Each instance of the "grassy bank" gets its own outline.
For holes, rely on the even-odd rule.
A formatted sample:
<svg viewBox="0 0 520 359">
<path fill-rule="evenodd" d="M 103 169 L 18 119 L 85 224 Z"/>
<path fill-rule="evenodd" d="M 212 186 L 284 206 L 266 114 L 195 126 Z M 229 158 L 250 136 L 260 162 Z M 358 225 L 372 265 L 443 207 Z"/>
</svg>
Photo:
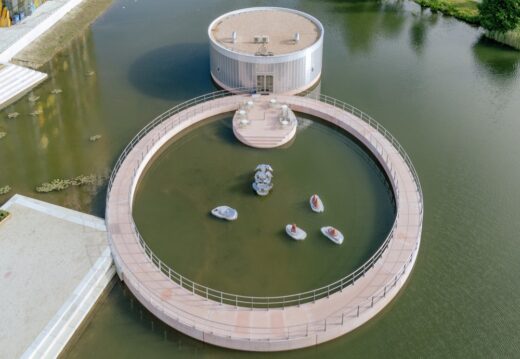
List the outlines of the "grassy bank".
<svg viewBox="0 0 520 359">
<path fill-rule="evenodd" d="M 39 68 L 54 57 L 54 55 L 68 46 L 73 39 L 83 33 L 87 27 L 103 13 L 111 4 L 113 0 L 88 0 L 81 3 L 73 9 L 62 19 L 55 25 L 14 57 L 11 62 L 36 69 Z"/>
<path fill-rule="evenodd" d="M 487 31 L 486 36 L 494 40 L 503 44 L 505 44 L 514 48 L 518 50 L 520 50 L 520 26 L 518 26 L 515 31 L 510 31 L 506 33 L 492 32 L 488 32 Z"/>
<path fill-rule="evenodd" d="M 434 11 L 439 11 L 446 15 L 452 16 L 468 23 L 475 25 L 480 25 L 478 2 L 475 0 L 413 0 L 422 7 L 427 7 Z M 493 32 L 486 32 L 486 36 L 498 42 L 512 47 L 520 51 L 520 24 L 516 30 L 505 33 Z"/>
<path fill-rule="evenodd" d="M 445 14 L 467 22 L 475 25 L 479 25 L 479 11 L 477 5 L 477 1 L 473 0 L 415 0 L 415 2 L 424 7 L 428 7 L 435 11 L 439 11 Z"/>
</svg>

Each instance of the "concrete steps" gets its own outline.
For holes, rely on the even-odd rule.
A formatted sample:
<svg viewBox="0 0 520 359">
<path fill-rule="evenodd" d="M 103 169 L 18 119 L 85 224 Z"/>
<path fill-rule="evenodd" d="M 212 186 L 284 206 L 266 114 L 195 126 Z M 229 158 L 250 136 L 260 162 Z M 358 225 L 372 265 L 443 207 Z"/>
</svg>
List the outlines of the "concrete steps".
<svg viewBox="0 0 520 359">
<path fill-rule="evenodd" d="M 23 67 L 11 64 L 4 64 L 0 69 L 0 109 L 7 106 L 21 97 L 46 79 L 48 75 L 44 73 Z"/>
<path fill-rule="evenodd" d="M 243 136 L 243 139 L 249 143 L 254 145 L 255 147 L 262 148 L 271 148 L 280 146 L 287 142 L 286 136 Z"/>
</svg>

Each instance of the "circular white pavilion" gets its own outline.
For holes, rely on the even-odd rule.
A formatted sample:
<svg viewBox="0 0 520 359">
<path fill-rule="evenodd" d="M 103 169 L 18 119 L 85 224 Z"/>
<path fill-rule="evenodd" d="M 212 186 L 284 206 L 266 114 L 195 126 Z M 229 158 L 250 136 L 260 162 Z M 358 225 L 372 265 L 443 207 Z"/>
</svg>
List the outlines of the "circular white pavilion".
<svg viewBox="0 0 520 359">
<path fill-rule="evenodd" d="M 256 7 L 232 11 L 217 18 L 209 25 L 208 34 L 210 41 L 210 58 L 211 76 L 219 86 L 227 90 L 242 88 L 256 89 L 258 93 L 296 94 L 311 88 L 319 81 L 321 73 L 324 29 L 321 23 L 311 15 L 292 9 L 273 7 Z"/>
</svg>

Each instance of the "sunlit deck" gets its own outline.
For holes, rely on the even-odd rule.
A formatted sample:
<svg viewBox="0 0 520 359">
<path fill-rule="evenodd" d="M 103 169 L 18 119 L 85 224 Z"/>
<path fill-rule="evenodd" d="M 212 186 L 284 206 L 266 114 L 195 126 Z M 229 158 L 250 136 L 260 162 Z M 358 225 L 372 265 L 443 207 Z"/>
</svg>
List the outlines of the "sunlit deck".
<svg viewBox="0 0 520 359">
<path fill-rule="evenodd" d="M 270 148 L 282 146 L 292 140 L 296 134 L 297 124 L 297 118 L 287 105 L 279 102 L 273 97 L 258 96 L 258 97 L 245 101 L 235 113 L 233 120 L 233 131 L 236 137 L 243 143 L 249 146 L 259 148 Z"/>
</svg>

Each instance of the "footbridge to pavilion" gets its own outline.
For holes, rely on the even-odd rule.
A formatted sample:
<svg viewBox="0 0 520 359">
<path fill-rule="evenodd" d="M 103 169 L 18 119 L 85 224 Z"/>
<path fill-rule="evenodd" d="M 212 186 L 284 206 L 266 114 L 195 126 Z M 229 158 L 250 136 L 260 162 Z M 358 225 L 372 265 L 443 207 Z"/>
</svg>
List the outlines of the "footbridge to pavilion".
<svg viewBox="0 0 520 359">
<path fill-rule="evenodd" d="M 230 294 L 200 285 L 181 275 L 160 260 L 140 235 L 132 217 L 133 198 L 141 176 L 157 152 L 180 132 L 195 124 L 217 115 L 236 111 L 244 102 L 252 98 L 249 94 L 238 95 L 220 91 L 188 101 L 162 114 L 140 131 L 125 149 L 117 162 L 109 182 L 107 194 L 106 220 L 112 253 L 119 276 L 139 301 L 153 314 L 172 327 L 201 341 L 228 348 L 253 351 L 271 351 L 295 349 L 315 345 L 340 336 L 358 327 L 376 315 L 395 297 L 409 276 L 416 260 L 421 238 L 423 214 L 423 198 L 419 180 L 409 157 L 395 138 L 372 118 L 353 107 L 338 100 L 323 96 L 317 98 L 275 95 L 276 100 L 289 106 L 293 111 L 316 116 L 344 130 L 363 144 L 379 162 L 390 182 L 396 201 L 396 217 L 388 236 L 369 260 L 355 271 L 328 285 L 308 292 L 276 297 L 253 297 Z"/>
</svg>

